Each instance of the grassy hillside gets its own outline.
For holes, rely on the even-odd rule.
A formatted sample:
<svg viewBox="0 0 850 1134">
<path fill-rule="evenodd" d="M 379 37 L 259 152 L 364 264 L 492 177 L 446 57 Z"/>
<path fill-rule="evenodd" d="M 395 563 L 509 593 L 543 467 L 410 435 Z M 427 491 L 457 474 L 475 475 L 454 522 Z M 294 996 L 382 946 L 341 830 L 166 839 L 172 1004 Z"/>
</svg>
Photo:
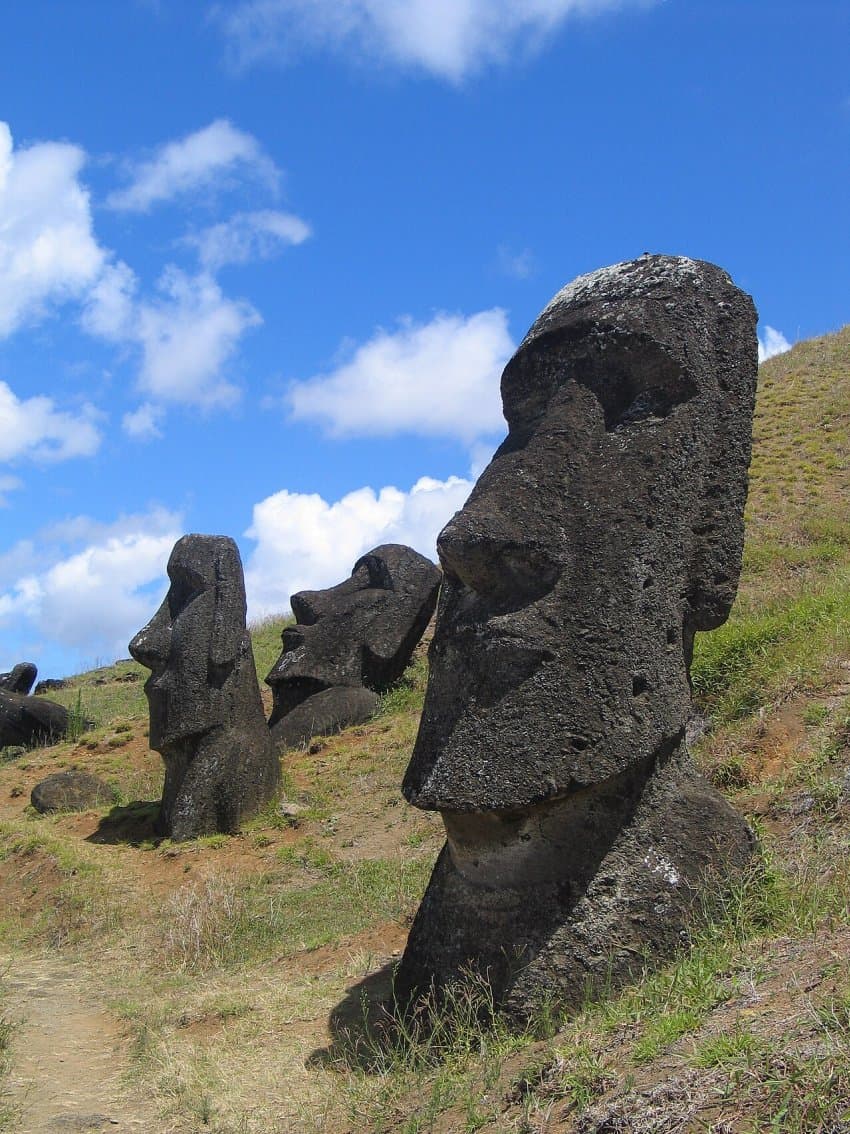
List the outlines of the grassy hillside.
<svg viewBox="0 0 850 1134">
<path fill-rule="evenodd" d="M 698 700 L 712 727 L 695 753 L 706 773 L 747 815 L 762 837 L 763 860 L 729 900 L 713 905 L 708 927 L 696 930 L 676 963 L 570 1020 L 544 1013 L 525 1036 L 512 1035 L 488 1009 L 485 989 L 467 988 L 433 1034 L 393 1028 L 371 1006 L 389 993 L 392 971 L 441 842 L 440 822 L 403 804 L 398 788 L 415 736 L 426 673 L 423 653 L 373 721 L 285 756 L 282 800 L 233 838 L 213 837 L 174 846 L 153 836 L 152 821 L 162 781 L 161 759 L 147 748 L 142 671 L 131 661 L 78 676 L 58 697 L 96 720 L 94 730 L 52 748 L 32 751 L 0 763 L 0 941 L 8 975 L 65 965 L 82 999 L 117 1029 L 115 1060 L 150 1132 L 245 1134 L 291 1131 L 516 1132 L 836 1131 L 850 1129 L 850 871 L 850 467 L 850 327 L 838 334 L 802 344 L 761 367 L 744 572 L 738 604 L 727 626 L 698 640 L 693 676 Z M 40 818 L 26 808 L 32 785 L 50 771 L 71 765 L 91 769 L 114 785 L 115 805 L 99 811 Z M 13 1130 L 25 1105 L 13 1075 L 26 1056 L 27 1028 L 8 1028 L 17 1008 L 0 1027 L 0 1060 L 11 1059 L 8 1096 L 0 1120 Z M 277 655 L 280 625 L 269 623 L 254 634 L 261 678 Z"/>
</svg>

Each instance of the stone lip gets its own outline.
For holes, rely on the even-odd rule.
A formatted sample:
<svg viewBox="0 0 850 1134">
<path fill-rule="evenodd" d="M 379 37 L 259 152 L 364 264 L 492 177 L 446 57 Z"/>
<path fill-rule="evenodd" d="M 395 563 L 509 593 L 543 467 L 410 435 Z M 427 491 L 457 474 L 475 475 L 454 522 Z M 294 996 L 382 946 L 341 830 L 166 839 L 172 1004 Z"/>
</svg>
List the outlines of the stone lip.
<svg viewBox="0 0 850 1134">
<path fill-rule="evenodd" d="M 401 676 L 433 613 L 441 580 L 440 570 L 428 559 L 405 545 L 389 544 L 376 547 L 358 559 L 349 578 L 327 590 L 298 592 L 290 599 L 297 623 L 284 629 L 282 636 L 283 652 L 266 678 L 275 698 L 269 723 L 275 737 L 301 735 L 303 723 L 313 716 L 319 722 L 331 723 L 334 730 L 363 717 L 367 697 L 348 695 L 353 715 L 347 721 L 342 712 L 343 694 L 330 692 L 341 688 L 383 691 Z M 319 697 L 324 700 L 301 713 L 290 731 L 282 728 L 287 716 Z M 336 708 L 328 716 L 328 707 L 335 698 Z"/>
<path fill-rule="evenodd" d="M 743 523 L 757 367 L 756 314 L 751 300 L 717 266 L 681 257 L 647 256 L 584 276 L 562 290 L 544 310 L 504 370 L 501 394 L 510 431 L 463 508 L 442 531 L 437 545 L 444 573 L 421 726 L 402 788 L 407 800 L 420 808 L 452 812 L 519 808 L 557 799 L 617 775 L 679 733 L 690 714 L 689 666 L 695 632 L 719 626 L 728 615 L 737 588 L 743 543 Z"/>
<path fill-rule="evenodd" d="M 145 688 L 150 710 L 150 745 L 162 753 L 166 772 L 158 832 L 178 841 L 216 832 L 231 832 L 273 796 L 281 773 L 264 717 L 250 639 L 245 623 L 246 603 L 241 561 L 236 543 L 228 537 L 193 534 L 180 538 L 168 560 L 169 591 L 158 612 L 130 643 L 130 655 L 152 671 Z"/>
<path fill-rule="evenodd" d="M 363 723 L 376 713 L 379 702 L 378 695 L 371 690 L 360 687 L 339 686 L 327 689 L 315 694 L 297 706 L 271 727 L 272 740 L 279 750 L 301 746 L 314 736 L 334 734 L 351 725 Z"/>
</svg>

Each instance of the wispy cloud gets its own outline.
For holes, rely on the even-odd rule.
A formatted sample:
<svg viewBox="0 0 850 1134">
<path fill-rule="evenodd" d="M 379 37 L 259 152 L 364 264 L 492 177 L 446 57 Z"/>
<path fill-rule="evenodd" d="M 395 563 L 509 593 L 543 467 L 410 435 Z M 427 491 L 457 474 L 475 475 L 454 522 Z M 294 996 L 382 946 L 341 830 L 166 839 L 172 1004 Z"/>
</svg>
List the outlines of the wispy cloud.
<svg viewBox="0 0 850 1134">
<path fill-rule="evenodd" d="M 782 333 L 769 325 L 765 325 L 764 334 L 758 338 L 758 360 L 760 364 L 768 359 L 791 349 L 792 345 Z"/>
<path fill-rule="evenodd" d="M 160 298 L 140 304 L 137 311 L 137 338 L 143 353 L 138 382 L 139 389 L 157 401 L 188 404 L 209 408 L 232 405 L 239 396 L 239 389 L 224 376 L 225 364 L 233 357 L 242 334 L 263 322 L 258 313 L 248 302 L 227 298 L 213 278 L 206 274 L 191 276 L 171 266 L 165 272 L 160 282 Z"/>
<path fill-rule="evenodd" d="M 526 248 L 515 251 L 503 245 L 498 248 L 497 259 L 499 271 L 504 275 L 520 280 L 529 279 L 535 272 L 535 261 L 532 251 Z"/>
<path fill-rule="evenodd" d="M 134 411 L 126 413 L 122 419 L 122 428 L 127 435 L 135 440 L 148 441 L 163 436 L 160 427 L 164 414 L 164 410 L 161 406 L 147 402 L 145 402 Z"/>
<path fill-rule="evenodd" d="M 490 309 L 468 317 L 440 314 L 424 325 L 405 318 L 396 332 L 378 331 L 372 339 L 356 348 L 351 357 L 332 372 L 293 385 L 286 399 L 292 419 L 317 421 L 332 436 L 385 436 L 400 433 L 454 437 L 470 444 L 482 435 L 504 430 L 499 389 L 500 374 L 514 348 L 503 309 Z"/>
<path fill-rule="evenodd" d="M 228 298 L 208 271 L 190 275 L 173 265 L 168 265 L 161 276 L 155 296 L 137 299 L 137 280 L 125 264 L 111 266 L 92 293 L 83 321 L 90 332 L 112 341 L 135 346 L 141 352 L 136 387 L 147 403 L 124 417 L 124 430 L 136 438 L 156 436 L 162 415 L 159 408 L 168 403 L 196 406 L 208 410 L 232 405 L 240 397 L 240 390 L 226 375 L 243 333 L 263 322 L 258 312 L 247 301 Z"/>
<path fill-rule="evenodd" d="M 272 210 L 237 213 L 232 217 L 185 238 L 185 242 L 197 249 L 200 262 L 207 270 L 214 272 L 229 264 L 243 264 L 251 261 L 270 258 L 279 253 L 283 247 L 301 244 L 311 236 L 311 228 L 304 220 L 293 214 Z"/>
<path fill-rule="evenodd" d="M 9 126 L 0 120 L 0 338 L 10 334 L 27 321 L 40 317 L 51 305 L 82 296 L 101 271 L 106 255 L 94 236 L 88 193 L 78 178 L 86 157 L 83 150 L 71 144 L 47 142 L 15 150 Z"/>
<path fill-rule="evenodd" d="M 8 497 L 10 493 L 18 490 L 23 486 L 23 482 L 17 477 L 9 475 L 0 475 L 0 507 L 5 507 L 9 505 Z"/>
<path fill-rule="evenodd" d="M 138 163 L 130 169 L 131 181 L 125 188 L 114 191 L 107 199 L 107 205 L 115 210 L 145 212 L 154 205 L 202 189 L 224 184 L 236 171 L 260 180 L 275 191 L 279 181 L 279 172 L 253 136 L 236 128 L 227 119 L 218 119 L 202 129 L 161 146 L 149 160 Z"/>
<path fill-rule="evenodd" d="M 538 51 L 569 17 L 590 17 L 629 6 L 649 7 L 653 0 L 409 0 L 267 0 L 251 0 L 235 5 L 219 4 L 214 10 L 225 32 L 232 61 L 240 68 L 265 60 L 288 61 L 300 53 L 330 50 L 358 61 L 364 57 L 393 66 L 427 72 L 456 83 L 492 64 L 504 64 L 519 56 Z"/>
</svg>

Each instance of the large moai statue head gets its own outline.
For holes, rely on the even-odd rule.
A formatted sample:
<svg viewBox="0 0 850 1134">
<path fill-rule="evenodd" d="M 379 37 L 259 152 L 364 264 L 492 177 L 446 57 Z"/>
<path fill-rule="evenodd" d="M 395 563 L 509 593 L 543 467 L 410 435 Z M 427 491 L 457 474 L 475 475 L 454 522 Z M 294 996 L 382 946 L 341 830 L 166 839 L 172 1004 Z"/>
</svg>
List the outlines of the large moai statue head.
<svg viewBox="0 0 850 1134">
<path fill-rule="evenodd" d="M 275 791 L 280 769 L 273 754 L 265 722 L 246 621 L 246 601 L 241 561 L 235 541 L 223 536 L 186 535 L 177 542 L 168 561 L 169 592 L 153 619 L 130 641 L 131 656 L 152 671 L 144 687 L 150 706 L 150 746 L 161 752 L 167 769 L 159 829 L 178 840 L 216 831 L 234 831 L 242 817 L 261 806 Z"/>
<path fill-rule="evenodd" d="M 648 780 L 682 748 L 690 704 L 689 668 L 695 631 L 717 627 L 730 613 L 739 575 L 757 362 L 754 306 L 720 268 L 691 259 L 649 255 L 580 277 L 561 291 L 536 320 L 502 375 L 502 397 L 509 433 L 462 509 L 445 527 L 437 543 L 444 574 L 421 727 L 402 790 L 411 804 L 443 813 L 449 844 L 415 928 L 401 973 L 409 985 L 444 975 L 481 936 L 505 931 L 505 946 L 530 958 L 546 949 L 560 917 L 561 929 L 622 831 L 632 824 Z M 439 929 L 443 871 L 459 908 L 501 888 L 523 895 L 526 908 L 472 931 Z M 534 886 L 555 913 L 530 926 Z M 431 929 L 451 960 L 440 962 L 425 940 Z"/>
<path fill-rule="evenodd" d="M 371 715 L 377 705 L 376 693 L 384 690 L 402 674 L 433 613 L 441 578 L 439 570 L 431 561 L 406 545 L 384 544 L 358 558 L 348 579 L 326 590 L 297 592 L 290 600 L 297 623 L 284 629 L 282 636 L 283 651 L 265 680 L 273 690 L 274 704 L 269 723 L 276 742 L 294 744 L 320 731 L 330 731 Z"/>
<path fill-rule="evenodd" d="M 583 276 L 560 292 L 537 319 L 502 375 L 502 392 L 509 433 L 462 509 L 444 529 L 437 542 L 444 575 L 424 717 L 403 791 L 419 807 L 455 811 L 520 808 L 604 780 L 647 756 L 683 730 L 689 707 L 688 667 L 694 632 L 719 626 L 731 609 L 740 567 L 755 374 L 753 304 L 719 268 L 683 258 L 648 256 Z"/>
</svg>

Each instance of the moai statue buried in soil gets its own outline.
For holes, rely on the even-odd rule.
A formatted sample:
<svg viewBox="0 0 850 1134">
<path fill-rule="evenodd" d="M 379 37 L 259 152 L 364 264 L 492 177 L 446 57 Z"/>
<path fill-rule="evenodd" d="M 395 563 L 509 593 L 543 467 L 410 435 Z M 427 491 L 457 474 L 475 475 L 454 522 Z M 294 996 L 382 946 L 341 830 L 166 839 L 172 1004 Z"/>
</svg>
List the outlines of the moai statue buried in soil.
<svg viewBox="0 0 850 1134">
<path fill-rule="evenodd" d="M 271 798 L 279 781 L 279 767 L 265 720 L 246 621 L 246 601 L 241 561 L 235 541 L 223 536 L 186 535 L 177 542 L 168 561 L 169 591 L 158 612 L 130 643 L 131 656 L 153 672 L 145 685 L 150 711 L 150 745 L 164 756 L 166 774 L 158 830 L 176 841 L 216 832 L 230 832 Z"/>
<path fill-rule="evenodd" d="M 405 545 L 387 544 L 372 549 L 357 560 L 348 579 L 326 590 L 297 592 L 290 600 L 297 624 L 286 627 L 282 634 L 283 651 L 266 679 L 274 694 L 274 704 L 269 723 L 274 743 L 281 748 L 302 744 L 312 736 L 332 732 L 367 719 L 377 710 L 378 694 L 401 676 L 435 609 L 441 577 L 439 569 L 428 559 Z"/>
<path fill-rule="evenodd" d="M 694 770 L 684 742 L 691 701 L 689 671 L 695 632 L 717 628 L 729 615 L 739 577 L 757 364 L 754 306 L 719 267 L 683 258 L 649 255 L 580 277 L 558 294 L 536 321 L 502 375 L 502 397 L 510 432 L 463 507 L 437 541 L 444 574 L 421 727 L 402 790 L 412 805 L 441 812 L 447 835 L 398 972 L 398 992 L 405 999 L 448 984 L 470 969 L 485 975 L 499 1004 L 524 1017 L 546 996 L 563 1006 L 578 1006 L 589 989 L 618 984 L 676 948 L 702 892 L 748 862 L 753 836 L 735 810 Z"/>
</svg>

